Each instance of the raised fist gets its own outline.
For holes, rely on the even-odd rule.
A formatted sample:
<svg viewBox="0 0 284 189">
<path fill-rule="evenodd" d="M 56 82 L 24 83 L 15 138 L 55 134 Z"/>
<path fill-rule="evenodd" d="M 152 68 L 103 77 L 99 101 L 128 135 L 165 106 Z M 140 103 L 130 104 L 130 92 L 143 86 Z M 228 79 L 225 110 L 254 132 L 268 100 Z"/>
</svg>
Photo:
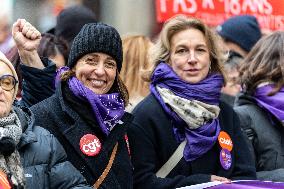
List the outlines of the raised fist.
<svg viewBox="0 0 284 189">
<path fill-rule="evenodd" d="M 37 29 L 24 19 L 18 19 L 13 25 L 12 30 L 12 34 L 16 45 L 19 51 L 23 51 L 21 50 L 28 51 L 32 51 L 37 50 L 38 47 L 40 43 L 41 35 L 41 34 Z"/>
</svg>

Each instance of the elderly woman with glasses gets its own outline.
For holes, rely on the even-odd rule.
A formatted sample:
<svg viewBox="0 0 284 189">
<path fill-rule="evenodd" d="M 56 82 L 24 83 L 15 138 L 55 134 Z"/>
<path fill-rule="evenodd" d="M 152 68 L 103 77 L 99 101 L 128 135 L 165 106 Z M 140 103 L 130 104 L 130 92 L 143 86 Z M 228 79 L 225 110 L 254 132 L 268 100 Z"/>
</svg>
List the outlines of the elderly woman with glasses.
<svg viewBox="0 0 284 189">
<path fill-rule="evenodd" d="M 44 129 L 34 124 L 34 117 L 29 109 L 17 107 L 12 105 L 17 93 L 18 78 L 15 69 L 9 60 L 0 52 L 0 187 L 9 188 L 24 188 L 39 189 L 48 188 L 52 189 L 63 188 L 90 188 L 85 186 L 86 182 L 82 175 L 75 169 L 71 163 L 66 160 L 66 155 L 64 149 L 54 137 L 54 136 Z"/>
</svg>

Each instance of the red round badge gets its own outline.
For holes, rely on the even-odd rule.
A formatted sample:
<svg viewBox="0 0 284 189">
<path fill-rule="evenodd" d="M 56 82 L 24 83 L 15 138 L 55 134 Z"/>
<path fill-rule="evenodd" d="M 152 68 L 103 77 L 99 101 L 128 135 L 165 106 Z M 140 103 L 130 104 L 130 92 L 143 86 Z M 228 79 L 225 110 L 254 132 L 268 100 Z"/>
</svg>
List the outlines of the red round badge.
<svg viewBox="0 0 284 189">
<path fill-rule="evenodd" d="M 101 144 L 98 138 L 94 135 L 90 134 L 85 134 L 80 140 L 80 148 L 83 153 L 88 156 L 94 156 L 98 154 L 100 152 L 101 148 Z"/>
</svg>

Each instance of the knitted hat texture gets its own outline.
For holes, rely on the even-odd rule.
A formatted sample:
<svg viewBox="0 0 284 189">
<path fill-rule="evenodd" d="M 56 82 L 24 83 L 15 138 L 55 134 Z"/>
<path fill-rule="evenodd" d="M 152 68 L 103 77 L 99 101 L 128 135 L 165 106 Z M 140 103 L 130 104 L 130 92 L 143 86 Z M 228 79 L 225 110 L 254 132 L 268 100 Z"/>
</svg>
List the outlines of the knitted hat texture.
<svg viewBox="0 0 284 189">
<path fill-rule="evenodd" d="M 249 15 L 242 15 L 238 16 L 232 17 L 227 20 L 221 25 L 217 27 L 217 31 L 220 36 L 225 39 L 237 44 L 238 45 L 243 49 L 248 52 L 251 50 L 251 49 L 255 44 L 261 37 L 261 32 L 258 21 L 257 21 L 256 17 Z"/>
<path fill-rule="evenodd" d="M 110 56 L 116 60 L 117 66 L 118 71 L 122 70 L 121 69 L 123 57 L 122 48 L 122 44 L 120 36 L 117 30 L 111 26 L 103 23 L 91 23 L 83 26 L 83 27 L 76 37 L 75 37 L 73 42 L 71 48 L 68 60 L 68 64 L 67 64 L 69 68 L 73 68 L 81 57 L 87 54 L 97 52 L 106 54 Z"/>
</svg>

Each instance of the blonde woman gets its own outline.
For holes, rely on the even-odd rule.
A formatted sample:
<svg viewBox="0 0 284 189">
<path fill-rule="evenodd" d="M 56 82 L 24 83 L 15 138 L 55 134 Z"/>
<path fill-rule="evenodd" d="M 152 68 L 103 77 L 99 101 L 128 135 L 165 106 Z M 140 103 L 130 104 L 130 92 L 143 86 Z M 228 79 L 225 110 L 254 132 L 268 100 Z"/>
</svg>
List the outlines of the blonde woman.
<svg viewBox="0 0 284 189">
<path fill-rule="evenodd" d="M 126 109 L 127 111 L 131 111 L 143 98 L 149 94 L 149 83 L 143 80 L 142 75 L 143 75 L 143 71 L 149 69 L 150 66 L 148 58 L 148 53 L 149 49 L 152 45 L 151 41 L 148 37 L 140 35 L 134 35 L 123 38 L 122 42 L 123 48 L 123 65 L 120 74 L 122 80 L 125 84 L 128 90 L 129 94 L 129 99 L 130 103 Z"/>
<path fill-rule="evenodd" d="M 154 47 L 155 52 L 151 58 L 154 60 L 155 67 L 151 75 L 150 94 L 136 106 L 133 112 L 134 119 L 128 131 L 132 161 L 134 166 L 134 189 L 169 189 L 212 181 L 230 182 L 231 179 L 255 179 L 255 170 L 244 139 L 241 132 L 238 118 L 231 107 L 219 100 L 221 89 L 224 84 L 224 73 L 221 66 L 223 60 L 214 35 L 210 29 L 199 20 L 183 16 L 179 16 L 171 19 L 165 23 L 158 40 Z M 166 164 L 177 148 L 181 148 L 173 159 L 176 163 L 175 167 Z M 171 161 L 170 165 L 175 164 Z"/>
</svg>

